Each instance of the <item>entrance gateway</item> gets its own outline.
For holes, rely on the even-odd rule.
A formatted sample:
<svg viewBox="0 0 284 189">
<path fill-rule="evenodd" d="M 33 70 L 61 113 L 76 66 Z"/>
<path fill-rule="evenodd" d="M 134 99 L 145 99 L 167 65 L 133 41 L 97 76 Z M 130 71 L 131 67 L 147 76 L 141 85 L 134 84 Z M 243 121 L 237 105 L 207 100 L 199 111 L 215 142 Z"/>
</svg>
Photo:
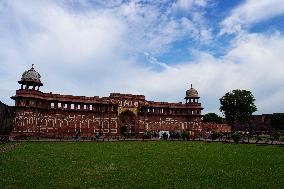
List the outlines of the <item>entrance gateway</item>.
<svg viewBox="0 0 284 189">
<path fill-rule="evenodd" d="M 119 123 L 118 123 L 120 130 L 119 130 L 121 134 L 131 134 L 139 132 L 139 130 L 137 118 L 135 114 L 132 111 L 128 110 L 124 110 L 119 116 Z"/>
<path fill-rule="evenodd" d="M 129 99 L 128 100 L 124 99 L 119 103 L 118 112 L 118 121 L 119 133 L 122 134 L 134 134 L 139 132 L 139 128 L 137 115 L 138 111 L 138 102 L 134 102 Z"/>
</svg>

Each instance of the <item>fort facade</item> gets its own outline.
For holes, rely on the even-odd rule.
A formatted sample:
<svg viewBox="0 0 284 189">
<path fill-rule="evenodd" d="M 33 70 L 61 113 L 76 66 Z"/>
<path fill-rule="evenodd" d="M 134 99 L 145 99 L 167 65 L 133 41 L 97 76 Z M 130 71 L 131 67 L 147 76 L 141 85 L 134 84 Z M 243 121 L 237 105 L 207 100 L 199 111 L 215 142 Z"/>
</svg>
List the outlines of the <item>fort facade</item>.
<svg viewBox="0 0 284 189">
<path fill-rule="evenodd" d="M 36 135 L 40 134 L 49 135 L 74 135 L 75 130 L 79 128 L 83 135 L 92 136 L 98 132 L 111 135 L 121 134 L 123 132 L 140 134 L 148 130 L 158 130 L 177 131 L 188 130 L 193 131 L 202 130 L 201 122 L 201 112 L 203 109 L 199 100 L 198 92 L 192 86 L 186 91 L 185 102 L 174 103 L 164 102 L 157 102 L 146 100 L 144 95 L 140 95 L 112 93 L 107 97 L 102 97 L 96 96 L 92 97 L 65 95 L 41 92 L 39 87 L 43 86 L 40 75 L 33 67 L 23 73 L 20 81 L 18 81 L 20 88 L 12 98 L 15 102 L 15 115 L 13 127 L 11 135 Z"/>
</svg>

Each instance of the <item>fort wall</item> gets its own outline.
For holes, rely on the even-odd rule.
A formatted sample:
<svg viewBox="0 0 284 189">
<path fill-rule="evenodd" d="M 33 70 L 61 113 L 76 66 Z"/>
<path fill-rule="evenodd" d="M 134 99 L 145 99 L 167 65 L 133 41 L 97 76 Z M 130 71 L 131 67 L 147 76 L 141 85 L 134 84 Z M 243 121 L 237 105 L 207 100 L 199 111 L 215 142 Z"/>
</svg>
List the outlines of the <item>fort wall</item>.
<svg viewBox="0 0 284 189">
<path fill-rule="evenodd" d="M 73 135 L 75 131 L 79 129 L 83 134 L 89 136 L 94 135 L 98 132 L 111 135 L 121 134 L 122 132 L 126 132 L 139 134 L 149 130 L 161 130 L 176 131 L 201 129 L 200 123 L 201 119 L 201 112 L 203 109 L 199 100 L 198 92 L 193 87 L 186 91 L 185 103 L 179 102 L 180 103 L 157 102 L 146 100 L 144 95 L 140 95 L 112 93 L 107 97 L 103 97 L 95 96 L 91 97 L 67 95 L 48 93 L 41 92 L 39 88 L 43 85 L 40 74 L 33 68 L 24 72 L 21 79 L 18 83 L 21 85 L 19 90 L 17 90 L 15 95 L 11 97 L 15 102 L 15 114 L 12 135 L 20 135 L 24 134 L 29 135 Z"/>
</svg>

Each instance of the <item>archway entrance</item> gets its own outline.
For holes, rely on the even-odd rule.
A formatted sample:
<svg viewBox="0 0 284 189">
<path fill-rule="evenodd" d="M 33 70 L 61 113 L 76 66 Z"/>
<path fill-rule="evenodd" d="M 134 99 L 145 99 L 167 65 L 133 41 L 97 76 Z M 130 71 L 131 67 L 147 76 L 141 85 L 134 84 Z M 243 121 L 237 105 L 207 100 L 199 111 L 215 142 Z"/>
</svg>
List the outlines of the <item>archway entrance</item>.
<svg viewBox="0 0 284 189">
<path fill-rule="evenodd" d="M 127 110 L 123 112 L 119 115 L 119 122 L 120 134 L 127 136 L 131 135 L 135 135 L 136 134 L 138 130 L 137 125 L 137 120 L 136 116 L 132 111 L 128 110 Z"/>
</svg>

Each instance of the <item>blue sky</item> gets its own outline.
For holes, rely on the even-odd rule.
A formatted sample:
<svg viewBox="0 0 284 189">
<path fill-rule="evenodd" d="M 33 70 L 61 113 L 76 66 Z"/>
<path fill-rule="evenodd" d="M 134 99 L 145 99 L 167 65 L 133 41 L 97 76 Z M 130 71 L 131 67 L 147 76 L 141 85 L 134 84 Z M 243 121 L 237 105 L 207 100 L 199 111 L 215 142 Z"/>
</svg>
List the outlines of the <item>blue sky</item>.
<svg viewBox="0 0 284 189">
<path fill-rule="evenodd" d="M 19 87 L 17 83 L 22 73 L 34 64 L 36 69 L 40 72 L 44 85 L 41 91 L 65 94 L 92 96 L 108 96 L 110 92 L 144 94 L 148 100 L 177 102 L 184 101 L 185 91 L 189 88 L 191 83 L 199 92 L 204 109 L 204 113 L 213 112 L 220 114 L 219 110 L 219 100 L 225 93 L 234 89 L 244 89 L 252 91 L 256 99 L 259 114 L 264 113 L 283 112 L 284 97 L 284 38 L 283 34 L 284 26 L 284 1 L 280 0 L 177 0 L 173 1 L 159 0 L 155 1 L 123 0 L 96 1 L 78 0 L 63 1 L 1 0 L 0 7 L 0 100 L 12 106 L 13 102 L 10 98 Z"/>
</svg>

